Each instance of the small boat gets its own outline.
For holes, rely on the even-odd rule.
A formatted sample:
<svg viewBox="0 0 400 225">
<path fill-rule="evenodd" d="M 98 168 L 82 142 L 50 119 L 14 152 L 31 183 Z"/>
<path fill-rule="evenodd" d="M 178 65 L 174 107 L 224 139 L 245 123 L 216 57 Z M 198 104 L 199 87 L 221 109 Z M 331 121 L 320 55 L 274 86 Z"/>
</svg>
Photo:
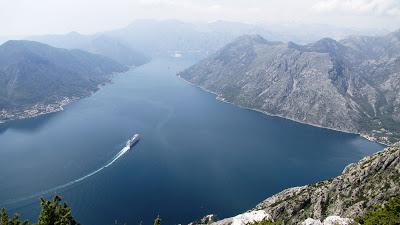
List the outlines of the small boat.
<svg viewBox="0 0 400 225">
<path fill-rule="evenodd" d="M 138 134 L 134 134 L 127 142 L 126 146 L 132 147 L 134 145 L 139 141 L 140 137 L 140 135 Z"/>
</svg>

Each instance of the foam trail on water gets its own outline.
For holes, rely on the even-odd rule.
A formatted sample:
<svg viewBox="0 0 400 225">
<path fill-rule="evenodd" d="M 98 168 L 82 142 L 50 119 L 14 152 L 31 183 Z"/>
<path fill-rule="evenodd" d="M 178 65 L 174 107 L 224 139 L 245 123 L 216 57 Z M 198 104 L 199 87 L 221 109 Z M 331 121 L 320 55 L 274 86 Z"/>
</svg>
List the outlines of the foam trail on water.
<svg viewBox="0 0 400 225">
<path fill-rule="evenodd" d="M 121 157 L 129 150 L 130 150 L 130 146 L 125 146 L 120 152 L 115 155 L 117 156 L 113 156 L 115 157 L 107 164 L 100 169 L 103 169 L 110 166 L 111 165 L 117 160 Z"/>
<path fill-rule="evenodd" d="M 63 189 L 73 185 L 82 181 L 98 173 L 104 169 L 110 166 L 114 163 L 120 158 L 127 152 L 129 151 L 131 147 L 127 145 L 123 148 L 107 163 L 98 169 L 84 176 L 74 180 L 62 185 L 57 186 L 53 188 L 42 191 L 26 197 L 15 199 L 9 200 L 5 202 L 0 204 L 0 208 L 1 208 L 7 205 L 13 204 L 32 199 L 41 197 L 41 196 L 55 192 Z"/>
</svg>

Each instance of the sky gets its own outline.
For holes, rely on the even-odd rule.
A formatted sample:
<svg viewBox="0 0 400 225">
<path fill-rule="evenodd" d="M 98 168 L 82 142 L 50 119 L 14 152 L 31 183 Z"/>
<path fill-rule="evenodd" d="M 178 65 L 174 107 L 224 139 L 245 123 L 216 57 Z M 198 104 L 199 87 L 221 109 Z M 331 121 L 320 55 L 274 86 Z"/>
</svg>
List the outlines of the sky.
<svg viewBox="0 0 400 225">
<path fill-rule="evenodd" d="M 64 33 L 75 31 L 86 34 L 121 28 L 138 19 L 176 19 L 188 22 L 210 22 L 218 20 L 223 20 L 250 23 L 269 24 L 295 23 L 302 24 L 327 24 L 340 27 L 395 30 L 400 28 L 400 0 L 0 0 L 0 36 L 10 36 Z"/>
</svg>

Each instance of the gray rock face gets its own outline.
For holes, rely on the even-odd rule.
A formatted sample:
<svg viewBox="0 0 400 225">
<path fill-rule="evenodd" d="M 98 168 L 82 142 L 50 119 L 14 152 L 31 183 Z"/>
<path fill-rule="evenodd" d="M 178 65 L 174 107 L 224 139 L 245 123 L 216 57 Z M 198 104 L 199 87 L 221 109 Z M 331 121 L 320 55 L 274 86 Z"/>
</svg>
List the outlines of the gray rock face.
<svg viewBox="0 0 400 225">
<path fill-rule="evenodd" d="M 350 218 L 355 218 L 362 215 L 373 206 L 380 204 L 386 201 L 391 197 L 400 194 L 400 142 L 386 149 L 371 156 L 366 157 L 357 163 L 351 164 L 345 168 L 341 175 L 333 179 L 324 181 L 311 185 L 293 188 L 285 190 L 265 200 L 256 206 L 254 210 L 264 210 L 271 215 L 274 220 L 282 220 L 290 224 L 295 224 L 310 218 L 322 220 L 331 215 L 335 215 Z"/>
<path fill-rule="evenodd" d="M 216 216 L 213 214 L 209 214 L 198 220 L 190 223 L 187 225 L 204 225 L 214 223 L 216 220 Z"/>
<path fill-rule="evenodd" d="M 216 94 L 222 99 L 244 107 L 260 110 L 266 113 L 280 116 L 301 122 L 349 132 L 359 133 L 384 143 L 390 144 L 400 140 L 400 31 L 383 37 L 354 37 L 339 42 L 332 39 L 326 38 L 309 45 L 298 45 L 293 43 L 269 42 L 259 36 L 244 36 L 229 44 L 212 56 L 178 74 L 184 79 Z"/>
<path fill-rule="evenodd" d="M 354 221 L 354 220 L 347 218 L 342 218 L 338 216 L 329 216 L 323 221 L 317 220 L 310 218 L 307 219 L 300 224 L 302 225 L 354 225 L 359 224 Z"/>
<path fill-rule="evenodd" d="M 263 210 L 254 210 L 252 211 L 246 212 L 238 215 L 234 217 L 228 218 L 216 222 L 210 223 L 213 225 L 245 225 L 254 223 L 259 222 L 265 220 L 271 221 L 272 219 L 270 215 L 268 214 Z M 204 225 L 202 224 L 195 224 L 198 225 Z"/>
<path fill-rule="evenodd" d="M 214 225 L 233 225 L 236 219 L 243 218 L 243 215 L 253 215 L 260 214 L 265 216 L 261 218 L 257 217 L 259 221 L 264 218 L 268 220 L 275 221 L 284 222 L 284 224 L 324 224 L 328 225 L 337 224 L 355 224 L 354 219 L 361 216 L 374 206 L 384 203 L 392 197 L 400 194 L 400 141 L 382 151 L 370 156 L 364 158 L 358 162 L 349 165 L 343 170 L 342 174 L 332 179 L 319 182 L 315 184 L 287 189 L 266 199 L 260 203 L 254 208 L 243 214 L 211 223 Z M 196 222 L 192 224 L 210 224 L 208 223 Z"/>
</svg>

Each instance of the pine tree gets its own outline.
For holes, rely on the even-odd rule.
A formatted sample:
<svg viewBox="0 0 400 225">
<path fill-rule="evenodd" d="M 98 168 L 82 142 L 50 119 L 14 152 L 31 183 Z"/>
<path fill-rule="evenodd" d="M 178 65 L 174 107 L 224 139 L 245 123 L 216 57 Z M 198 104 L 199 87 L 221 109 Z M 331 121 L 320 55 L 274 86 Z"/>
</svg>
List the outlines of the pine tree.
<svg viewBox="0 0 400 225">
<path fill-rule="evenodd" d="M 61 203 L 61 199 L 59 196 L 55 196 L 52 201 L 48 201 L 42 198 L 41 199 L 41 204 L 42 208 L 41 212 L 39 216 L 37 225 L 51 225 L 55 224 L 60 225 L 76 225 L 78 224 L 72 216 L 72 214 L 71 210 L 67 205 L 66 203 L 62 204 Z"/>
<path fill-rule="evenodd" d="M 11 220 L 7 214 L 5 209 L 3 208 L 2 207 L 0 214 L 0 225 L 27 225 L 30 223 L 27 221 L 20 221 L 19 216 L 16 212 Z"/>
<path fill-rule="evenodd" d="M 6 209 L 2 208 L 0 214 L 0 224 L 8 224 L 8 220 L 9 222 L 7 214 Z"/>
<path fill-rule="evenodd" d="M 159 215 L 158 215 L 154 222 L 154 225 L 161 225 L 161 219 Z"/>
<path fill-rule="evenodd" d="M 9 223 L 9 219 L 5 209 L 3 208 L 2 207 L 0 214 L 0 224 L 3 225 L 8 225 Z"/>
</svg>

